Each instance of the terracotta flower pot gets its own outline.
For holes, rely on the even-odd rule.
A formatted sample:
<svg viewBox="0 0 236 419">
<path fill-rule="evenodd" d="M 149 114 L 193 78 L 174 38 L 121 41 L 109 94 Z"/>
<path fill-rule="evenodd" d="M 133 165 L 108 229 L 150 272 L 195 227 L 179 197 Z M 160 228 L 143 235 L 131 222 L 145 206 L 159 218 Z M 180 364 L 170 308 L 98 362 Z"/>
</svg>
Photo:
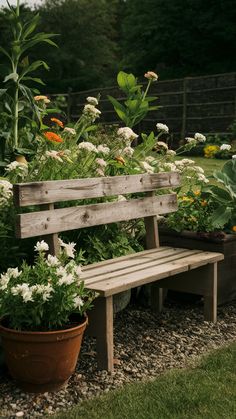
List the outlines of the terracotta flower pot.
<svg viewBox="0 0 236 419">
<path fill-rule="evenodd" d="M 22 389 L 29 392 L 37 393 L 51 391 L 56 391 L 65 385 L 75 369 L 80 349 L 84 331 L 87 325 L 87 317 L 82 324 L 64 330 L 44 332 L 37 332 L 17 331 L 6 327 L 0 324 L 0 333 L 5 354 L 5 360 L 11 375 Z"/>
</svg>

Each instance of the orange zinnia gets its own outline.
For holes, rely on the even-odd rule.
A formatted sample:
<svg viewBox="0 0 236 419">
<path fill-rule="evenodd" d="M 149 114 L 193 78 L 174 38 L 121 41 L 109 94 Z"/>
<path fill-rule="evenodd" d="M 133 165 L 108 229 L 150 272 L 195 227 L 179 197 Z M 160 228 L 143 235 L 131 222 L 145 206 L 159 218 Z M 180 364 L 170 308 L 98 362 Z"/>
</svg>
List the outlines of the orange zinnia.
<svg viewBox="0 0 236 419">
<path fill-rule="evenodd" d="M 235 232 L 236 232 L 236 226 L 235 224 L 232 228 L 232 231 Z"/>
<path fill-rule="evenodd" d="M 60 136 L 53 132 L 49 131 L 48 131 L 44 133 L 44 136 L 50 141 L 54 142 L 59 143 L 63 142 L 63 140 Z"/>
<path fill-rule="evenodd" d="M 50 120 L 55 123 L 62 128 L 64 128 L 64 125 L 62 121 L 56 118 L 51 118 Z"/>
</svg>

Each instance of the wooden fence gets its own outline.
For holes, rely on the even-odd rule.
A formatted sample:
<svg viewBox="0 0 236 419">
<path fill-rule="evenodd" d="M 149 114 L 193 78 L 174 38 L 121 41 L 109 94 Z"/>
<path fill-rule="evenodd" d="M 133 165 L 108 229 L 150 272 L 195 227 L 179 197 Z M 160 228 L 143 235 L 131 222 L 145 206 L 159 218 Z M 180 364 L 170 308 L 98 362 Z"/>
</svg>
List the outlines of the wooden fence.
<svg viewBox="0 0 236 419">
<path fill-rule="evenodd" d="M 168 125 L 173 136 L 176 140 L 192 135 L 196 132 L 208 134 L 218 133 L 222 135 L 228 134 L 228 128 L 236 118 L 236 72 L 234 73 L 219 74 L 199 77 L 187 77 L 183 79 L 176 79 L 164 81 L 159 81 L 152 84 L 151 95 L 158 95 L 158 104 L 162 106 L 159 110 L 148 113 L 147 116 L 135 130 L 146 132 L 153 130 L 157 122 L 161 122 Z M 67 98 L 67 112 L 69 120 L 76 120 L 79 116 L 86 101 L 86 96 L 97 96 L 100 92 L 101 96 L 99 104 L 99 108 L 102 112 L 101 121 L 110 124 L 118 123 L 120 122 L 116 115 L 111 104 L 107 98 L 107 95 L 111 95 L 119 99 L 123 99 L 121 91 L 116 87 L 108 87 L 110 88 L 95 89 L 78 92 L 69 92 L 65 95 Z"/>
</svg>

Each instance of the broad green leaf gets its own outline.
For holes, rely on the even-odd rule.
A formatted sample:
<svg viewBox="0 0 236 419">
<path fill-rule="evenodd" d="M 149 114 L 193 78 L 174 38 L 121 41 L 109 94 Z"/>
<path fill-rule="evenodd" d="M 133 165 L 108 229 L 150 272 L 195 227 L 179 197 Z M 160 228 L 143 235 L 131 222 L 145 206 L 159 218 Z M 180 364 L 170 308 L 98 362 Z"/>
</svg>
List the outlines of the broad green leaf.
<svg viewBox="0 0 236 419">
<path fill-rule="evenodd" d="M 12 81 L 17 82 L 18 78 L 19 80 L 19 75 L 15 72 L 13 72 L 11 73 L 4 78 L 3 82 L 5 83 L 10 80 L 14 80 Z"/>
<path fill-rule="evenodd" d="M 46 62 L 41 60 L 37 60 L 29 65 L 21 74 L 19 79 L 21 80 L 25 75 L 34 71 L 40 67 L 44 67 L 47 70 L 49 70 L 49 67 Z"/>
<path fill-rule="evenodd" d="M 108 98 L 114 107 L 115 107 L 121 111 L 125 113 L 125 107 L 113 97 L 108 95 Z"/>
<path fill-rule="evenodd" d="M 42 85 L 46 85 L 45 84 L 40 78 L 35 77 L 31 77 L 27 76 L 28 77 L 23 77 L 22 80 L 28 80 L 33 81 Z"/>
<path fill-rule="evenodd" d="M 23 39 L 27 38 L 36 28 L 40 20 L 40 15 L 38 14 L 36 14 L 31 20 L 30 22 L 26 22 L 24 26 L 23 25 L 23 30 L 22 35 Z"/>
<path fill-rule="evenodd" d="M 220 206 L 213 212 L 212 217 L 213 226 L 214 226 L 217 228 L 222 228 L 228 223 L 231 218 L 232 214 L 232 210 L 231 208 L 227 208 L 224 206 Z"/>
</svg>

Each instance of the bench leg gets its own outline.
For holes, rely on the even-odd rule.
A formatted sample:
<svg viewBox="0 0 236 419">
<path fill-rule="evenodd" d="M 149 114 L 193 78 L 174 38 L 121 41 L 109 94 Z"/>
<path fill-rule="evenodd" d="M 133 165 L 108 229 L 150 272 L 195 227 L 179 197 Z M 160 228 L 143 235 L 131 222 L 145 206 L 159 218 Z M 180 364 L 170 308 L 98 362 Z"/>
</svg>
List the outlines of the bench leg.
<svg viewBox="0 0 236 419">
<path fill-rule="evenodd" d="M 217 263 L 214 263 L 206 266 L 206 282 L 208 286 L 204 294 L 204 319 L 207 321 L 216 322 L 217 320 Z"/>
<path fill-rule="evenodd" d="M 98 368 L 107 370 L 112 373 L 113 369 L 113 296 L 107 297 L 101 297 L 97 298 L 94 302 L 94 306 L 89 316 L 89 323 L 88 334 L 96 337 L 97 343 L 97 356 Z"/>
<path fill-rule="evenodd" d="M 160 287 L 157 281 L 156 283 L 152 284 L 151 289 L 151 309 L 156 313 L 161 313 L 163 309 L 165 299 L 167 294 L 167 290 L 163 288 L 160 288 Z"/>
</svg>

